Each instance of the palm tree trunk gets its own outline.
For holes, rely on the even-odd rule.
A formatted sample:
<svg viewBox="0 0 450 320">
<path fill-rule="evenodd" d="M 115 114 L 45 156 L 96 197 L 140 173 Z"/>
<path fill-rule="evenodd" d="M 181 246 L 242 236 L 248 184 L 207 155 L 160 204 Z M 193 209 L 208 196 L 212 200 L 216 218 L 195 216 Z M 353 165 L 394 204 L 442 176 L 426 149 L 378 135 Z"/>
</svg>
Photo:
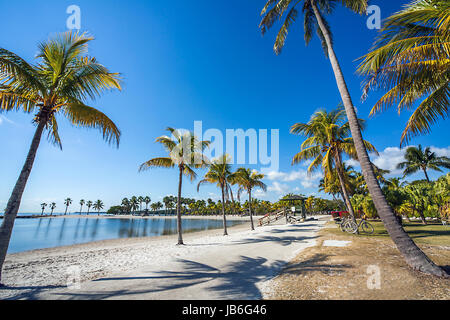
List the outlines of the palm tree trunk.
<svg viewBox="0 0 450 320">
<path fill-rule="evenodd" d="M 398 222 L 383 194 L 378 181 L 374 173 L 373 168 L 363 141 L 362 135 L 357 118 L 356 112 L 351 99 L 339 62 L 334 51 L 330 35 L 314 0 L 310 1 L 320 28 L 324 36 L 328 49 L 328 55 L 335 75 L 336 81 L 346 112 L 356 149 L 359 162 L 360 162 L 363 174 L 377 211 L 391 238 L 405 259 L 408 265 L 414 269 L 432 275 L 446 277 L 450 277 L 444 270 L 434 264 L 413 241 Z"/>
<path fill-rule="evenodd" d="M 180 170 L 179 177 L 178 197 L 177 206 L 177 219 L 178 239 L 178 245 L 184 245 L 182 235 L 182 229 L 181 210 L 181 199 L 182 185 L 183 171 L 183 167 L 184 166 L 180 165 L 179 170 Z"/>
<path fill-rule="evenodd" d="M 224 232 L 224 236 L 226 236 L 228 235 L 227 228 L 226 218 L 225 209 L 225 193 L 223 184 L 221 188 L 222 190 L 222 206 L 223 222 Z"/>
<path fill-rule="evenodd" d="M 356 222 L 355 215 L 353 208 L 351 204 L 350 199 L 348 195 L 347 189 L 345 185 L 345 180 L 342 169 L 342 163 L 340 157 L 340 155 L 336 155 L 335 158 L 336 165 L 336 169 L 341 186 L 343 198 L 348 210 L 349 210 L 351 216 L 353 221 Z"/>
<path fill-rule="evenodd" d="M 46 121 L 41 120 L 38 125 L 31 144 L 25 163 L 8 202 L 5 212 L 3 221 L 0 227 L 0 287 L 1 285 L 1 279 L 3 264 L 6 257 L 15 220 L 20 206 L 22 196 L 27 182 L 30 175 L 45 126 Z"/>
<path fill-rule="evenodd" d="M 252 198 L 251 197 L 251 190 L 248 190 L 249 198 L 249 212 L 250 216 L 251 226 L 252 231 L 256 230 L 255 229 L 253 219 L 251 205 Z"/>
<path fill-rule="evenodd" d="M 426 170 L 426 168 L 422 168 L 426 178 L 428 182 L 429 184 L 430 182 L 430 180 Z"/>
</svg>

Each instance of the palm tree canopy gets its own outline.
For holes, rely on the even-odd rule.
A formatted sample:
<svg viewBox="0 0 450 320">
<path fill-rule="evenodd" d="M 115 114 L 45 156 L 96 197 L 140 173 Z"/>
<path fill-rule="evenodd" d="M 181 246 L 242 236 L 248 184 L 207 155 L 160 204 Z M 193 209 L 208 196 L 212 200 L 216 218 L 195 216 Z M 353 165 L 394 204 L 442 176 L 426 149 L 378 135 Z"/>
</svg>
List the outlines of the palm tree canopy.
<svg viewBox="0 0 450 320">
<path fill-rule="evenodd" d="M 259 188 L 266 192 L 267 188 L 267 185 L 261 181 L 265 177 L 264 174 L 261 174 L 254 170 L 253 171 L 247 168 L 239 168 L 232 176 L 231 178 L 233 182 L 239 185 L 238 194 L 238 198 L 240 201 L 240 196 L 243 191 L 247 192 L 247 193 L 251 192 L 255 188 Z"/>
<path fill-rule="evenodd" d="M 259 27 L 263 35 L 279 20 L 284 20 L 276 38 L 274 46 L 274 50 L 276 54 L 280 54 L 285 44 L 288 33 L 293 24 L 297 20 L 300 9 L 303 14 L 304 38 L 307 45 L 310 42 L 315 32 L 321 41 L 326 55 L 328 55 L 328 47 L 324 37 L 318 25 L 312 6 L 313 3 L 317 5 L 329 33 L 331 36 L 331 31 L 328 24 L 324 18 L 325 15 L 331 14 L 339 3 L 356 13 L 362 14 L 366 14 L 368 0 L 268 0 L 261 13 L 263 17 Z"/>
<path fill-rule="evenodd" d="M 419 0 L 413 2 L 403 10 L 388 18 L 383 27 L 381 33 L 370 52 L 364 56 L 358 71 L 366 77 L 364 98 L 370 89 L 382 89 L 388 91 L 375 105 L 371 111 L 371 115 L 381 112 L 396 104 L 398 113 L 411 110 L 417 101 L 418 105 L 409 119 L 401 137 L 401 145 L 408 142 L 411 137 L 431 132 L 431 125 L 439 120 L 447 118 L 450 99 L 450 2 L 441 0 Z"/>
<path fill-rule="evenodd" d="M 445 168 L 450 169 L 450 158 L 444 156 L 438 157 L 435 153 L 431 151 L 430 147 L 423 149 L 421 145 L 417 147 L 410 147 L 406 150 L 405 157 L 405 161 L 397 165 L 397 169 L 403 169 L 404 177 L 415 173 L 421 170 L 425 170 L 429 169 L 441 172 L 440 166 Z"/>
<path fill-rule="evenodd" d="M 94 100 L 106 90 L 121 89 L 119 73 L 112 73 L 95 59 L 87 56 L 88 44 L 93 38 L 85 34 L 66 32 L 40 44 L 37 56 L 38 61 L 34 64 L 30 64 L 17 55 L 3 48 L 0 48 L 0 112 L 19 110 L 29 113 L 35 113 L 34 123 L 44 121 L 49 132 L 49 139 L 55 144 L 62 147 L 58 129 L 57 115 L 65 117 L 75 126 L 100 129 L 106 142 L 119 144 L 120 132 L 114 123 L 105 114 L 94 108 L 85 104 L 88 99 Z"/>
<path fill-rule="evenodd" d="M 353 140 L 350 136 L 351 134 L 345 111 L 342 106 L 330 112 L 320 110 L 314 113 L 308 123 L 298 123 L 292 126 L 291 133 L 302 135 L 307 139 L 301 144 L 301 151 L 293 157 L 293 165 L 306 160 L 313 160 L 308 168 L 308 173 L 312 172 L 321 166 L 326 174 L 332 172 L 335 156 L 339 156 L 343 153 L 353 159 L 357 159 L 356 149 Z M 376 149 L 371 143 L 364 141 L 367 150 L 377 153 Z M 358 119 L 362 130 L 366 124 L 363 119 Z"/>
<path fill-rule="evenodd" d="M 225 154 L 213 160 L 209 167 L 209 171 L 205 175 L 204 179 L 199 182 L 197 189 L 199 191 L 201 184 L 207 183 L 216 184 L 219 188 L 223 188 L 228 189 L 228 184 L 231 173 L 231 166 L 230 164 L 231 160 L 229 155 Z"/>
<path fill-rule="evenodd" d="M 147 170 L 154 167 L 171 168 L 178 166 L 182 168 L 183 174 L 189 177 L 191 181 L 195 180 L 197 176 L 194 169 L 203 167 L 209 163 L 208 159 L 202 152 L 210 145 L 210 141 L 199 141 L 197 137 L 191 132 L 184 132 L 170 127 L 166 129 L 172 134 L 172 137 L 166 136 L 157 137 L 156 142 L 162 144 L 166 151 L 169 153 L 169 157 L 164 157 L 154 158 L 144 163 L 140 166 L 139 171 Z"/>
</svg>

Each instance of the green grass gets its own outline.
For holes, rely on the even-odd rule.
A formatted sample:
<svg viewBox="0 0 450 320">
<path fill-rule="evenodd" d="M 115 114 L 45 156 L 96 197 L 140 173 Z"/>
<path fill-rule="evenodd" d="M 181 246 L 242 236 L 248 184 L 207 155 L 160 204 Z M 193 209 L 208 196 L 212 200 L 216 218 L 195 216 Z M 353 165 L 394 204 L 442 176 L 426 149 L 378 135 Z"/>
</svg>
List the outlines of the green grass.
<svg viewBox="0 0 450 320">
<path fill-rule="evenodd" d="M 404 227 L 406 231 L 415 242 L 421 244 L 433 245 L 450 246 L 450 226 L 443 226 L 442 224 L 434 223 L 430 223 L 426 225 L 420 223 L 416 223 L 404 223 Z M 388 238 L 389 236 L 382 222 L 374 221 L 370 221 L 376 231 L 371 235 L 359 234 L 361 235 L 348 234 L 355 237 L 367 237 Z M 334 229 L 325 229 L 329 232 L 335 234 L 343 234 L 341 230 L 332 228 Z M 333 224 L 335 222 L 330 222 Z"/>
</svg>

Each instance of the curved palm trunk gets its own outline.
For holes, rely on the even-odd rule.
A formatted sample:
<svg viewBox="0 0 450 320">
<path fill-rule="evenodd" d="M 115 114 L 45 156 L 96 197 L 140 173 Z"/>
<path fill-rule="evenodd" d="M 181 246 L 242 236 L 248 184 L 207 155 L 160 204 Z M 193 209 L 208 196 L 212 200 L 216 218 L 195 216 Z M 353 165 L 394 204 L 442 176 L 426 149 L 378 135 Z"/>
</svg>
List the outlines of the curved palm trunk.
<svg viewBox="0 0 450 320">
<path fill-rule="evenodd" d="M 428 182 L 430 183 L 430 180 L 428 175 L 427 172 L 426 168 L 422 168 L 423 171 Z"/>
<path fill-rule="evenodd" d="M 68 206 L 66 206 L 65 214 L 63 215 L 67 215 Z"/>
<path fill-rule="evenodd" d="M 335 75 L 336 81 L 346 112 L 357 153 L 364 177 L 378 213 L 391 238 L 407 262 L 413 269 L 436 276 L 449 277 L 449 275 L 442 269 L 434 264 L 413 241 L 408 235 L 399 223 L 384 196 L 378 181 L 375 176 L 367 150 L 364 145 L 361 131 L 358 122 L 356 113 L 339 63 L 333 48 L 330 35 L 328 32 L 320 13 L 314 0 L 311 3 L 318 23 L 326 41 L 328 48 L 328 55 Z"/>
<path fill-rule="evenodd" d="M 251 194 L 251 190 L 252 189 L 248 190 L 249 198 L 249 212 L 250 216 L 251 226 L 252 231 L 256 230 L 255 229 L 253 219 L 251 205 L 251 201 L 252 199 Z"/>
<path fill-rule="evenodd" d="M 227 228 L 226 218 L 225 207 L 225 194 L 224 187 L 223 184 L 221 188 L 222 190 L 222 208 L 223 220 L 224 236 L 226 236 L 228 235 Z"/>
<path fill-rule="evenodd" d="M 15 220 L 20 206 L 22 196 L 33 166 L 36 155 L 45 125 L 45 121 L 40 121 L 37 128 L 34 136 L 24 165 L 8 202 L 5 212 L 3 221 L 0 227 L 0 287 L 1 283 L 2 268 L 6 257 Z"/>
<path fill-rule="evenodd" d="M 336 165 L 336 169 L 340 183 L 343 197 L 347 208 L 348 209 L 353 221 L 356 222 L 355 215 L 353 208 L 351 204 L 349 196 L 345 184 L 345 180 L 344 175 L 342 169 L 342 164 L 341 160 L 340 155 L 336 155 L 335 158 Z"/>
<path fill-rule="evenodd" d="M 179 178 L 178 196 L 177 207 L 177 219 L 178 239 L 178 245 L 184 245 L 182 235 L 182 228 L 181 209 L 181 199 L 182 185 L 183 171 L 183 167 L 181 166 L 178 168 L 180 169 Z"/>
</svg>

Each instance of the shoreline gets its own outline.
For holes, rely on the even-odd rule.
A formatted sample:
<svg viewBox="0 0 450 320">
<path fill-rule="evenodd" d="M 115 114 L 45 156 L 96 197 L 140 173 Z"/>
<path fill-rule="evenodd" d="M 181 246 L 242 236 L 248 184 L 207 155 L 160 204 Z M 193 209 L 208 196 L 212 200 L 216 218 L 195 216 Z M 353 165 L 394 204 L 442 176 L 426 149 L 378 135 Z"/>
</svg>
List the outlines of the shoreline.
<svg viewBox="0 0 450 320">
<path fill-rule="evenodd" d="M 148 216 L 122 215 L 110 215 L 112 216 L 101 215 L 99 216 L 95 214 L 91 215 L 81 215 L 70 214 L 64 215 L 43 216 L 39 215 L 21 216 L 17 215 L 16 219 L 75 219 L 79 218 L 96 219 L 175 219 L 178 217 L 175 215 L 159 216 L 160 215 Z M 187 219 L 222 220 L 223 216 L 220 214 L 218 215 L 210 215 L 206 216 L 194 215 L 182 215 L 182 219 Z M 250 221 L 250 216 L 227 215 L 226 218 L 227 220 L 240 221 Z M 254 222 L 263 216 L 253 216 Z M 0 219 L 3 219 L 3 216 L 0 216 Z"/>
<path fill-rule="evenodd" d="M 177 235 L 168 235 L 155 237 L 106 240 L 68 246 L 34 250 L 7 255 L 4 267 L 3 280 L 8 287 L 0 289 L 0 299 L 38 299 L 39 294 L 43 294 L 51 289 L 67 287 L 68 271 L 74 267 L 80 269 L 80 280 L 82 284 L 117 273 L 127 272 L 132 273 L 142 268 L 152 267 L 157 268 L 164 268 L 180 259 L 192 260 L 200 259 L 213 253 L 218 254 L 227 248 L 230 250 L 235 244 L 248 241 L 252 239 L 265 239 L 278 229 L 288 230 L 292 226 L 283 224 L 259 227 L 254 231 L 250 231 L 250 223 L 248 222 L 228 228 L 229 236 L 223 236 L 223 229 L 206 230 L 183 234 L 185 246 L 177 246 Z M 263 241 L 261 249 L 253 253 L 263 255 L 272 245 Z M 293 254 L 296 249 L 282 246 L 287 251 L 289 258 L 293 258 Z M 292 242 L 289 236 L 287 241 Z M 240 250 L 233 253 L 239 254 Z"/>
</svg>

